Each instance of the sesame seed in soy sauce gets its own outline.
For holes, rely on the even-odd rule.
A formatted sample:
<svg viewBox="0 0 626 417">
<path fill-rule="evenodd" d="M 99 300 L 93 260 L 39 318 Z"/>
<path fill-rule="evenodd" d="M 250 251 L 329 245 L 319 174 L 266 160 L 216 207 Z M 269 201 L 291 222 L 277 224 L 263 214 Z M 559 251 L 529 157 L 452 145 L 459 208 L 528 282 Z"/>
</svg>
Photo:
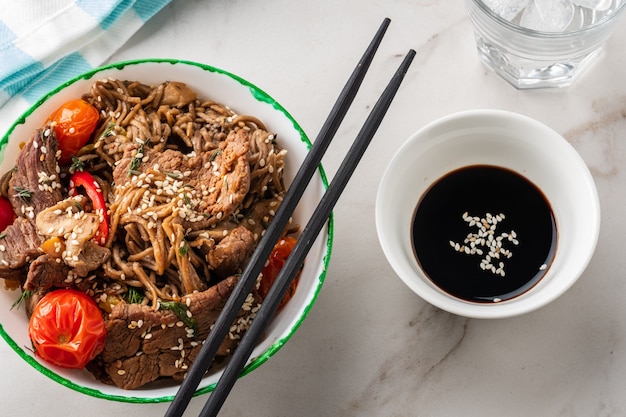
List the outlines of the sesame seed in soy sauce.
<svg viewBox="0 0 626 417">
<path fill-rule="evenodd" d="M 521 175 L 508 169 L 494 166 L 476 165 L 458 169 L 447 174 L 435 182 L 422 197 L 415 210 L 412 227 L 412 236 L 414 253 L 422 269 L 436 286 L 455 297 L 473 302 L 486 303 L 505 301 L 521 295 L 537 284 L 546 273 L 554 257 L 557 243 L 557 229 L 551 206 L 541 190 Z"/>
</svg>

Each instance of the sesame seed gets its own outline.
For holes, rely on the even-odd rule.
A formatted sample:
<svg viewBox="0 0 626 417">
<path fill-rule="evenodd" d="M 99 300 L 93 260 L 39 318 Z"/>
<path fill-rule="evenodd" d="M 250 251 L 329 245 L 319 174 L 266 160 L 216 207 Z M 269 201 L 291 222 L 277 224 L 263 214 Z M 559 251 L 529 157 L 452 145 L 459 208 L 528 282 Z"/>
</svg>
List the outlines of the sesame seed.
<svg viewBox="0 0 626 417">
<path fill-rule="evenodd" d="M 498 267 L 491 264 L 491 259 L 512 258 L 512 251 L 503 247 L 503 243 L 506 239 L 514 245 L 520 244 L 515 238 L 517 235 L 515 231 L 506 232 L 496 235 L 496 230 L 499 223 L 505 218 L 504 214 L 500 213 L 496 215 L 489 213 L 485 213 L 484 217 L 470 216 L 468 212 L 464 212 L 461 216 L 462 220 L 468 224 L 468 227 L 477 227 L 477 232 L 468 234 L 462 244 L 451 240 L 449 242 L 450 246 L 456 251 L 470 255 L 477 255 L 482 256 L 484 252 L 482 248 L 487 249 L 487 253 L 478 265 L 482 270 L 489 271 L 497 275 L 505 277 L 504 262 L 499 262 Z"/>
</svg>

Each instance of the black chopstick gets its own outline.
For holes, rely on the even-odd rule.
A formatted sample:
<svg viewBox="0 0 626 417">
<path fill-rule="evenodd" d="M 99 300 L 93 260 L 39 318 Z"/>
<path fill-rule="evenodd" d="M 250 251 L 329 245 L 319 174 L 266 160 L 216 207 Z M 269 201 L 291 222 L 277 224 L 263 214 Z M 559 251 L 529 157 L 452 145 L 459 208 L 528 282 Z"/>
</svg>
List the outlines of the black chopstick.
<svg viewBox="0 0 626 417">
<path fill-rule="evenodd" d="M 310 219 L 301 234 L 295 246 L 263 302 L 252 323 L 239 344 L 217 384 L 215 389 L 210 395 L 199 417 L 213 417 L 217 415 L 239 375 L 243 369 L 258 340 L 273 317 L 284 295 L 295 277 L 312 245 L 326 222 L 333 208 L 377 130 L 401 83 L 415 55 L 415 50 L 410 50 L 371 112 Z"/>
<path fill-rule="evenodd" d="M 213 360 L 220 345 L 226 336 L 247 296 L 252 289 L 258 276 L 278 239 L 282 233 L 313 175 L 317 169 L 326 150 L 354 99 L 386 31 L 391 19 L 385 18 L 347 82 L 296 175 L 283 200 L 241 276 L 231 295 L 227 300 L 216 322 L 167 411 L 164 417 L 181 417 L 199 384 Z"/>
</svg>

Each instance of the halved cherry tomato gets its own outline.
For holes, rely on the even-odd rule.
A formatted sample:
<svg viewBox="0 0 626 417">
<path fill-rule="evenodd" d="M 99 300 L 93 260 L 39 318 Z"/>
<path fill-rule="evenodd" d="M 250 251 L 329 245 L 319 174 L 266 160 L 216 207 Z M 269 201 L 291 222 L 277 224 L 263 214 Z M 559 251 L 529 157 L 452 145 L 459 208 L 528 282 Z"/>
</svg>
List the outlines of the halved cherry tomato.
<svg viewBox="0 0 626 417">
<path fill-rule="evenodd" d="M 72 196 L 76 195 L 78 187 L 82 187 L 89 198 L 93 207 L 93 211 L 99 215 L 100 219 L 99 227 L 93 239 L 101 246 L 105 245 L 107 241 L 109 233 L 109 221 L 105 199 L 101 189 L 98 183 L 91 174 L 85 171 L 80 171 L 75 173 L 70 177 L 69 190 L 69 195 Z"/>
<path fill-rule="evenodd" d="M 0 232 L 4 230 L 5 228 L 13 223 L 16 217 L 12 206 L 10 202 L 4 197 L 0 197 Z"/>
<path fill-rule="evenodd" d="M 29 335 L 35 349 L 36 354 L 44 360 L 61 367 L 82 369 L 103 350 L 106 337 L 106 326 L 101 311 L 91 297 L 82 292 L 69 289 L 60 289 L 48 293 L 36 304 L 29 323 Z"/>
<path fill-rule="evenodd" d="M 55 123 L 54 127 L 59 146 L 61 153 L 59 160 L 59 164 L 66 165 L 72 161 L 72 156 L 76 155 L 79 151 L 89 140 L 94 131 L 99 120 L 99 113 L 92 105 L 81 99 L 75 99 L 65 103 L 50 116 L 49 121 Z"/>
<path fill-rule="evenodd" d="M 266 297 L 269 291 L 294 247 L 297 241 L 291 237 L 283 237 L 277 242 L 270 255 L 266 264 L 262 270 L 262 277 L 259 288 L 259 292 L 262 297 Z M 285 294 L 279 306 L 279 309 L 283 307 L 294 295 L 298 284 L 300 273 L 299 273 L 292 282 L 290 287 Z"/>
</svg>

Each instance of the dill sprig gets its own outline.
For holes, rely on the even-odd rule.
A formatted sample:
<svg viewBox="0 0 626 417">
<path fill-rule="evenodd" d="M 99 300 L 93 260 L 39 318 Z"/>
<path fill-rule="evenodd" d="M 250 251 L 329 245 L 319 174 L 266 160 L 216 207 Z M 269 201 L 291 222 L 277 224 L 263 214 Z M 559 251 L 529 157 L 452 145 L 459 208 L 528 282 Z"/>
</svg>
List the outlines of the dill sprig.
<svg viewBox="0 0 626 417">
<path fill-rule="evenodd" d="M 145 294 L 140 289 L 133 287 L 129 287 L 127 292 L 122 295 L 122 297 L 127 303 L 132 304 L 140 304 L 143 300 L 145 298 Z"/>
<path fill-rule="evenodd" d="M 138 169 L 142 162 L 144 157 L 145 147 L 149 142 L 149 140 L 146 142 L 141 142 L 140 146 L 137 151 L 137 152 L 133 158 L 130 163 L 129 169 L 128 176 L 135 175 L 140 173 Z"/>
<path fill-rule="evenodd" d="M 22 187 L 17 187 L 17 186 L 13 188 L 16 192 L 17 193 L 13 196 L 20 198 L 22 201 L 27 202 L 32 196 L 33 192 L 30 190 L 26 188 Z"/>
<path fill-rule="evenodd" d="M 178 172 L 169 172 L 163 171 L 163 175 L 164 174 L 169 177 L 175 179 L 181 179 L 183 178 L 183 174 Z"/>
<path fill-rule="evenodd" d="M 11 305 L 10 310 L 12 310 L 15 308 L 19 309 L 20 305 L 24 302 L 24 300 L 28 298 L 32 295 L 32 291 L 26 290 L 24 290 L 20 295 L 16 301 Z"/>
<path fill-rule="evenodd" d="M 72 163 L 70 167 L 70 172 L 74 172 L 81 171 L 81 173 L 84 169 L 84 164 L 82 160 L 75 156 L 72 156 Z"/>
<path fill-rule="evenodd" d="M 101 140 L 108 137 L 113 136 L 113 130 L 116 125 L 115 123 L 110 122 L 102 133 L 99 137 L 98 140 Z"/>
</svg>

